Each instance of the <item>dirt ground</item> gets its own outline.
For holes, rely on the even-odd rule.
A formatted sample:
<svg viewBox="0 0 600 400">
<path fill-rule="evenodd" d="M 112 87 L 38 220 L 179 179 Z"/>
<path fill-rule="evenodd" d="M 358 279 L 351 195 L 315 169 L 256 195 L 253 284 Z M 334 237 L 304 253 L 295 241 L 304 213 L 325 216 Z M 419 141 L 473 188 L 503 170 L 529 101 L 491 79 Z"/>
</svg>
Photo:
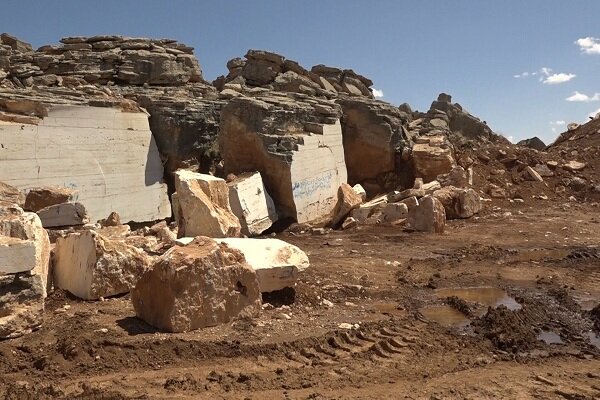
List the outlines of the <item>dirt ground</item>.
<svg viewBox="0 0 600 400">
<path fill-rule="evenodd" d="M 0 342 L 0 398 L 15 399 L 67 398 L 72 399 L 452 399 L 600 399 L 600 336 L 600 309 L 590 311 L 600 303 L 600 215 L 598 205 L 530 199 L 523 203 L 490 203 L 477 218 L 449 221 L 444 235 L 410 233 L 397 226 L 363 226 L 351 231 L 335 231 L 323 235 L 282 233 L 277 236 L 299 246 L 309 254 L 312 265 L 300 280 L 295 294 L 288 292 L 266 297 L 263 314 L 255 320 L 242 319 L 223 326 L 182 334 L 159 333 L 135 317 L 128 295 L 99 302 L 83 302 L 58 291 L 48 299 L 44 327 L 24 337 Z"/>
</svg>

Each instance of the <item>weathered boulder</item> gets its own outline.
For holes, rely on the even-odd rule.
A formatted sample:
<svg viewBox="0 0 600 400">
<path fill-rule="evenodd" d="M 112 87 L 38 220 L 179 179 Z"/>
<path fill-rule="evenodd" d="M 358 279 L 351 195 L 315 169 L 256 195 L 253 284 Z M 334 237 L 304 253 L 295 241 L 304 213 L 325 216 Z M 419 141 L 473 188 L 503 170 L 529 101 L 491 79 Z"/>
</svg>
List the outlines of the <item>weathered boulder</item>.
<svg viewBox="0 0 600 400">
<path fill-rule="evenodd" d="M 408 215 L 409 209 L 407 205 L 401 202 L 399 203 L 389 203 L 384 206 L 382 210 L 383 221 L 388 222 L 397 222 L 395 221 L 406 219 Z"/>
<path fill-rule="evenodd" d="M 0 202 L 4 202 L 11 203 L 17 205 L 22 206 L 25 200 L 24 194 L 18 189 L 12 186 L 0 181 Z"/>
<path fill-rule="evenodd" d="M 463 189 L 452 186 L 447 186 L 433 192 L 433 196 L 443 204 L 447 219 L 464 218 L 469 218 L 480 211 L 482 207 L 479 195 L 472 189 Z"/>
<path fill-rule="evenodd" d="M 360 223 L 364 223 L 375 214 L 380 213 L 384 206 L 388 203 L 388 199 L 386 195 L 385 195 L 374 198 L 368 202 L 362 204 L 351 212 L 351 216 L 355 219 Z"/>
<path fill-rule="evenodd" d="M 356 194 L 357 193 L 360 196 L 362 201 L 365 202 L 367 198 L 367 194 L 364 188 L 359 184 L 355 184 L 352 188 Z"/>
<path fill-rule="evenodd" d="M 360 195 L 356 193 L 352 187 L 346 183 L 342 183 L 338 190 L 338 201 L 335 209 L 333 214 L 334 216 L 331 222 L 331 225 L 336 226 L 346 218 L 350 212 L 360 206 L 363 201 Z"/>
<path fill-rule="evenodd" d="M 522 140 L 517 143 L 517 145 L 518 145 L 531 148 L 539 151 L 543 151 L 546 147 L 545 143 L 540 139 L 537 137 L 533 137 L 531 138 Z"/>
<path fill-rule="evenodd" d="M 224 180 L 210 175 L 197 173 L 185 170 L 178 170 L 176 174 L 175 184 L 179 211 L 178 215 L 179 237 L 188 236 L 233 237 L 240 235 L 241 227 L 239 220 L 232 212 L 229 202 L 229 188 Z"/>
<path fill-rule="evenodd" d="M 61 204 L 56 204 L 48 206 L 37 211 L 37 213 L 41 221 L 44 228 L 51 228 L 69 226 L 77 226 L 84 225 L 90 221 L 85 208 L 81 203 L 63 203 Z"/>
<path fill-rule="evenodd" d="M 239 315 L 257 315 L 261 307 L 259 284 L 255 272 L 245 261 L 242 253 L 205 237 L 198 237 L 186 246 L 175 246 L 161 256 L 149 271 L 144 274 L 132 291 L 132 302 L 137 316 L 158 329 L 170 332 L 184 332 L 225 323 Z"/>
<path fill-rule="evenodd" d="M 54 267 L 53 274 L 55 286 L 68 291 L 79 298 L 87 300 L 95 300 L 105 297 L 128 293 L 148 268 L 149 260 L 144 252 L 119 240 L 111 240 L 93 231 L 85 230 L 69 234 L 65 237 L 57 239 L 54 255 Z"/>
<path fill-rule="evenodd" d="M 72 200 L 76 192 L 72 189 L 56 186 L 48 186 L 44 187 L 38 187 L 30 189 L 26 196 L 25 200 L 24 209 L 28 211 L 36 212 L 46 207 L 68 202 Z"/>
<path fill-rule="evenodd" d="M 446 216 L 444 206 L 439 200 L 432 196 L 427 195 L 419 200 L 419 205 L 409 210 L 408 217 L 408 224 L 415 230 L 425 232 L 443 233 L 444 231 Z"/>
<path fill-rule="evenodd" d="M 255 236 L 260 234 L 272 226 L 272 225 L 278 218 L 274 203 L 271 197 L 267 192 L 264 186 L 260 173 L 256 172 L 241 175 L 231 182 L 227 183 L 229 190 L 229 201 L 232 211 L 239 220 L 241 224 L 241 231 L 244 235 L 251 236 Z"/>
<path fill-rule="evenodd" d="M 273 92 L 266 96 L 233 98 L 222 110 L 219 142 L 226 173 L 236 174 L 246 171 L 260 171 L 267 190 L 274 200 L 280 218 L 288 217 L 302 223 L 328 216 L 336 205 L 338 188 L 347 179 L 341 128 L 339 121 L 340 108 L 330 102 L 313 99 L 309 102 L 298 95 Z"/>
<path fill-rule="evenodd" d="M 282 289 L 286 287 L 295 287 L 298 275 L 310 266 L 308 256 L 302 250 L 295 246 L 278 239 L 271 239 L 225 238 L 227 239 L 214 239 L 219 243 L 225 244 L 229 247 L 240 251 L 244 256 L 247 263 L 253 268 L 256 273 L 261 292 L 269 292 Z"/>
<path fill-rule="evenodd" d="M 538 182 L 543 182 L 543 178 L 541 176 L 535 169 L 530 166 L 526 166 L 524 170 L 525 179 Z"/>
<path fill-rule="evenodd" d="M 420 138 L 412 149 L 412 154 L 415 172 L 415 176 L 423 178 L 424 182 L 429 182 L 435 179 L 439 175 L 449 173 L 456 165 L 453 155 L 452 149 L 444 138 L 436 136 L 437 137 L 430 137 Z"/>
<path fill-rule="evenodd" d="M 562 165 L 562 168 L 569 171 L 574 172 L 582 170 L 586 167 L 586 164 L 582 162 L 574 161 L 570 161 Z"/>
</svg>

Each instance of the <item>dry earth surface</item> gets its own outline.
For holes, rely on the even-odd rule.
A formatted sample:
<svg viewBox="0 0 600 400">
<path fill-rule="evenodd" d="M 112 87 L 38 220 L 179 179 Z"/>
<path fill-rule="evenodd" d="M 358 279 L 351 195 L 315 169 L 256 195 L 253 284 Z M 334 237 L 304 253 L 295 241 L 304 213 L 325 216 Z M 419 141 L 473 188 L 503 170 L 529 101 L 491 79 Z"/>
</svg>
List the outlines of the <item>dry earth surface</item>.
<svg viewBox="0 0 600 400">
<path fill-rule="evenodd" d="M 590 311 L 600 300 L 600 219 L 597 208 L 583 203 L 551 203 L 541 200 L 530 200 L 522 204 L 505 202 L 490 203 L 477 218 L 449 221 L 444 235 L 410 233 L 393 226 L 363 226 L 351 231 L 334 231 L 324 235 L 285 232 L 277 235 L 307 251 L 313 265 L 301 278 L 295 296 L 287 292 L 263 299 L 267 305 L 259 319 L 237 320 L 230 324 L 183 334 L 161 334 L 136 318 L 128 295 L 99 302 L 83 302 L 57 291 L 47 300 L 45 322 L 40 330 L 17 339 L 0 342 L 0 396 L 9 399 L 65 398 L 74 399 L 265 399 L 380 399 L 384 398 L 431 399 L 541 398 L 546 399 L 600 399 L 600 341 L 597 331 L 600 315 Z"/>
</svg>

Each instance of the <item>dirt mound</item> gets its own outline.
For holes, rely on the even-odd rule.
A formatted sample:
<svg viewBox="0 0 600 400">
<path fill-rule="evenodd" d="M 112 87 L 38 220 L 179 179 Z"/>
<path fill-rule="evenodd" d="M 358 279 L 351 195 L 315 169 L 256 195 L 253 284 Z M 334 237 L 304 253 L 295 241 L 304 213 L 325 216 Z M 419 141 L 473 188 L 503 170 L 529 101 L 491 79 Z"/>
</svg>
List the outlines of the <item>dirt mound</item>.
<svg viewBox="0 0 600 400">
<path fill-rule="evenodd" d="M 450 296 L 445 299 L 446 304 L 460 312 L 464 315 L 470 318 L 473 314 L 471 308 L 467 302 L 463 299 L 460 298 L 456 296 Z"/>
<path fill-rule="evenodd" d="M 522 311 L 512 311 L 504 306 L 496 308 L 489 308 L 486 314 L 473 323 L 476 333 L 482 334 L 492 342 L 496 348 L 505 351 L 515 353 L 533 348 L 537 340 L 537 336 L 534 327 L 521 318 Z"/>
</svg>

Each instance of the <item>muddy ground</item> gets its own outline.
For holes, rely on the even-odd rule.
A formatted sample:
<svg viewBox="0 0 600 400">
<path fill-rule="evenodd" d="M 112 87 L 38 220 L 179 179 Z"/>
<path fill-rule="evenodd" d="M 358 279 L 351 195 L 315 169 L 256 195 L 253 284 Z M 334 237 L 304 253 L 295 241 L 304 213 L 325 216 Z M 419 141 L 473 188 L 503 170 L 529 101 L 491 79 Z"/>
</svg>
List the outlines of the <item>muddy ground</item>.
<svg viewBox="0 0 600 400">
<path fill-rule="evenodd" d="M 63 398 L 78 399 L 377 399 L 389 398 L 428 399 L 479 399 L 496 398 L 589 399 L 600 398 L 600 340 L 593 328 L 600 329 L 600 310 L 590 311 L 600 303 L 600 208 L 575 202 L 549 204 L 540 199 L 520 204 L 504 203 L 488 204 L 479 217 L 449 222 L 444 235 L 410 233 L 397 226 L 374 226 L 323 235 L 282 233 L 277 236 L 303 248 L 311 257 L 312 267 L 300 280 L 295 296 L 290 292 L 270 296 L 260 319 L 236 321 L 227 325 L 184 334 L 160 334 L 135 317 L 128 295 L 99 302 L 83 302 L 57 291 L 48 299 L 45 323 L 40 330 L 21 338 L 0 342 L 0 398 L 15 399 Z"/>
</svg>

